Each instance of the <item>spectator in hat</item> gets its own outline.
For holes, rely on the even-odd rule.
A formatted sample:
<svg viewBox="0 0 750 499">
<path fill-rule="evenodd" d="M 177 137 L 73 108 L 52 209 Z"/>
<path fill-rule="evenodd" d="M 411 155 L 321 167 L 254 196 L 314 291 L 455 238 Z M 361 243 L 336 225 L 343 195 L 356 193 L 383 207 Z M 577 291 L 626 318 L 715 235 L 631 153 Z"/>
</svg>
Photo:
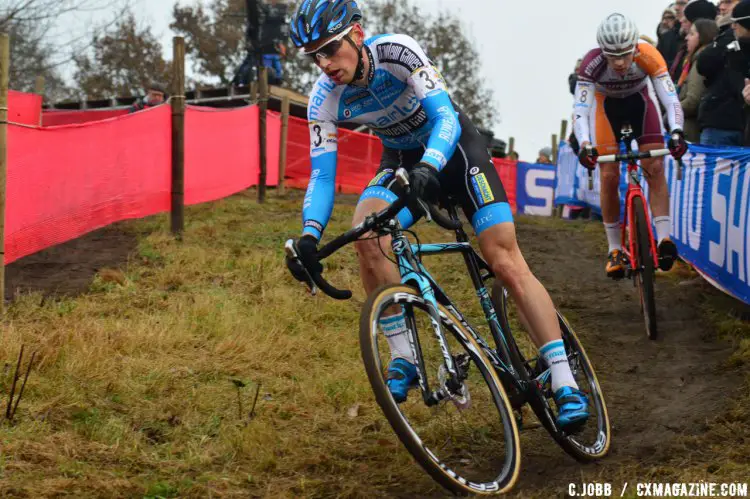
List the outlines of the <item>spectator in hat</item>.
<svg viewBox="0 0 750 499">
<path fill-rule="evenodd" d="M 547 146 L 539 150 L 538 157 L 536 161 L 537 164 L 553 164 L 552 157 L 553 152 L 551 147 Z"/>
<path fill-rule="evenodd" d="M 720 36 L 700 54 L 697 60 L 697 69 L 699 74 L 705 77 L 706 91 L 699 104 L 698 120 L 701 131 L 701 143 L 711 145 L 739 146 L 743 144 L 747 118 L 744 95 L 747 91 L 746 79 L 750 76 L 750 0 L 743 0 L 734 7 L 732 15 L 734 38 L 724 35 Z"/>
<path fill-rule="evenodd" d="M 671 66 L 678 51 L 682 40 L 680 33 L 680 26 L 677 20 L 677 16 L 676 12 L 671 6 L 663 11 L 661 22 L 657 29 L 657 48 L 664 58 L 667 63 L 667 67 Z"/>
<path fill-rule="evenodd" d="M 164 86 L 157 82 L 152 82 L 147 88 L 147 94 L 141 99 L 136 100 L 127 112 L 132 113 L 143 110 L 147 108 L 157 106 L 164 103 L 167 97 L 167 93 Z"/>
<path fill-rule="evenodd" d="M 695 62 L 699 55 L 708 45 L 712 44 L 718 32 L 716 22 L 708 19 L 698 19 L 692 26 L 687 38 L 688 61 L 685 65 L 678 85 L 680 100 L 685 117 L 684 130 L 686 140 L 696 143 L 700 141 L 700 129 L 698 123 L 698 111 L 700 102 L 705 90 L 704 79 L 698 72 Z"/>
<path fill-rule="evenodd" d="M 684 7 L 684 15 L 681 21 L 681 29 L 683 34 L 687 36 L 693 23 L 698 19 L 707 19 L 716 20 L 717 8 L 713 3 L 707 0 L 693 0 Z M 670 69 L 670 74 L 673 80 L 677 83 L 680 78 L 684 64 L 687 63 L 687 46 L 685 42 L 681 48 L 676 57 Z"/>
</svg>

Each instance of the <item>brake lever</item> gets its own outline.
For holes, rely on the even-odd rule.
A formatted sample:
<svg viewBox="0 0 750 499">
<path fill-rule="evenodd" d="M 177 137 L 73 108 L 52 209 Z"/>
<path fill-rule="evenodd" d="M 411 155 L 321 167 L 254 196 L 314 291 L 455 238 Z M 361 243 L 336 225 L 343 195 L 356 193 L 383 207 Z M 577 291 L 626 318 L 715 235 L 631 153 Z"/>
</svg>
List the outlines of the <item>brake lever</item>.
<svg viewBox="0 0 750 499">
<path fill-rule="evenodd" d="M 318 289 L 313 280 L 312 277 L 307 269 L 304 265 L 299 257 L 295 242 L 291 238 L 285 242 L 284 248 L 286 253 L 288 257 L 296 261 L 304 271 L 307 278 L 307 282 L 306 283 L 312 296 L 316 296 Z"/>
</svg>

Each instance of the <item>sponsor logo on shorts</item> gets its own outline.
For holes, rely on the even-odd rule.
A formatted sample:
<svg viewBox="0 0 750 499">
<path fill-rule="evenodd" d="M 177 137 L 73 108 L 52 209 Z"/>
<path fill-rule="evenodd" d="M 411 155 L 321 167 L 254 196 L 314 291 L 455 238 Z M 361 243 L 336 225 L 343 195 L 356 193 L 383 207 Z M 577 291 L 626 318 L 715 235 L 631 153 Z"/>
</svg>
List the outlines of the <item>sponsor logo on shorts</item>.
<svg viewBox="0 0 750 499">
<path fill-rule="evenodd" d="M 483 216 L 477 220 L 475 226 L 475 230 L 478 232 L 480 229 L 482 227 L 493 220 L 494 218 L 493 213 L 491 212 L 484 216 Z"/>
<path fill-rule="evenodd" d="M 344 117 L 348 119 L 349 117 L 350 119 L 352 115 L 352 111 L 349 109 L 345 109 L 343 115 L 344 113 Z"/>
<path fill-rule="evenodd" d="M 480 171 L 478 167 L 475 166 L 470 169 L 470 174 L 473 175 L 477 175 L 479 172 Z"/>
<path fill-rule="evenodd" d="M 486 205 L 494 201 L 494 196 L 484 173 L 479 174 L 474 176 L 471 180 L 473 187 L 478 199 L 482 205 Z"/>
<path fill-rule="evenodd" d="M 377 186 L 381 186 L 388 182 L 393 173 L 393 169 L 385 169 L 379 173 L 372 179 L 368 185 L 368 187 Z"/>
</svg>

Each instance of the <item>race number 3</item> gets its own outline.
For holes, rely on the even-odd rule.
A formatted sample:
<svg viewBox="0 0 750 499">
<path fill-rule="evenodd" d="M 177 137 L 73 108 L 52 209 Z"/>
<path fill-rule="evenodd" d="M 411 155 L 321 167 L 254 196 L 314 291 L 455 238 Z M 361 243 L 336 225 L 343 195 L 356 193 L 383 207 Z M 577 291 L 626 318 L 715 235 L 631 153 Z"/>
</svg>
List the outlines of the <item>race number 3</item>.
<svg viewBox="0 0 750 499">
<path fill-rule="evenodd" d="M 313 125 L 313 133 L 315 136 L 313 140 L 313 143 L 314 147 L 319 147 L 321 144 L 323 140 L 321 133 L 321 126 L 316 124 L 317 125 Z"/>
<path fill-rule="evenodd" d="M 327 122 L 312 122 L 309 124 L 310 136 L 311 156 L 315 157 L 328 152 L 335 152 L 337 148 L 337 132 L 336 127 L 333 123 Z"/>
<path fill-rule="evenodd" d="M 445 89 L 445 84 L 441 75 L 434 66 L 426 66 L 419 69 L 414 73 L 412 74 L 411 81 L 418 99 L 423 99 L 431 94 Z"/>
</svg>

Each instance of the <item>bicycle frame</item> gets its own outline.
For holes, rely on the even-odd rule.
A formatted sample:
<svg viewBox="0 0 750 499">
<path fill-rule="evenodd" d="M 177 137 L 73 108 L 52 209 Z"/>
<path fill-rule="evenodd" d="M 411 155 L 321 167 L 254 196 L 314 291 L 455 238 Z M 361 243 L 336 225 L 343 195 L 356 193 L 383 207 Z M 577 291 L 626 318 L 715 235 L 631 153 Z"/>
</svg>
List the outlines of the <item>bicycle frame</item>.
<svg viewBox="0 0 750 499">
<path fill-rule="evenodd" d="M 488 291 L 484 284 L 484 280 L 494 275 L 485 261 L 476 253 L 463 229 L 456 229 L 457 242 L 419 245 L 410 243 L 403 231 L 395 226 L 391 231 L 393 252 L 396 257 L 402 283 L 415 285 L 428 304 L 434 331 L 443 355 L 446 369 L 452 381 L 456 383 L 448 388 L 460 388 L 461 383 L 457 379 L 458 375 L 441 326 L 438 303 L 442 305 L 451 312 L 479 345 L 496 370 L 505 387 L 515 387 L 520 393 L 526 393 L 528 383 L 520 379 L 511 361 L 505 334 L 502 330 Z M 499 346 L 500 352 L 489 346 L 482 336 L 477 333 L 426 269 L 418 257 L 422 255 L 435 255 L 445 253 L 462 253 L 473 284 L 495 342 Z M 431 392 L 427 381 L 424 376 L 424 364 L 418 334 L 410 339 L 418 366 L 419 383 L 426 405 L 434 405 L 441 401 L 445 395 L 438 392 Z M 455 207 L 449 208 L 451 216 L 455 217 Z M 411 331 L 417 331 L 414 323 L 409 324 Z M 485 276 L 480 275 L 482 270 L 488 271 Z"/>
<path fill-rule="evenodd" d="M 655 268 L 658 268 L 658 258 L 654 240 L 653 230 L 648 208 L 648 203 L 645 197 L 638 178 L 638 172 L 639 166 L 637 160 L 630 160 L 627 165 L 627 171 L 628 185 L 626 193 L 626 207 L 621 232 L 621 244 L 624 249 L 630 263 L 632 272 L 636 272 L 640 270 L 640 262 L 636 262 L 634 257 L 635 253 L 636 236 L 633 230 L 627 231 L 629 224 L 635 217 L 633 206 L 633 201 L 636 197 L 640 197 L 643 203 L 650 241 L 651 251 L 654 261 Z M 632 151 L 630 140 L 633 137 L 629 134 L 623 134 L 623 138 L 627 154 Z M 628 240 L 626 246 L 626 236 Z"/>
</svg>

